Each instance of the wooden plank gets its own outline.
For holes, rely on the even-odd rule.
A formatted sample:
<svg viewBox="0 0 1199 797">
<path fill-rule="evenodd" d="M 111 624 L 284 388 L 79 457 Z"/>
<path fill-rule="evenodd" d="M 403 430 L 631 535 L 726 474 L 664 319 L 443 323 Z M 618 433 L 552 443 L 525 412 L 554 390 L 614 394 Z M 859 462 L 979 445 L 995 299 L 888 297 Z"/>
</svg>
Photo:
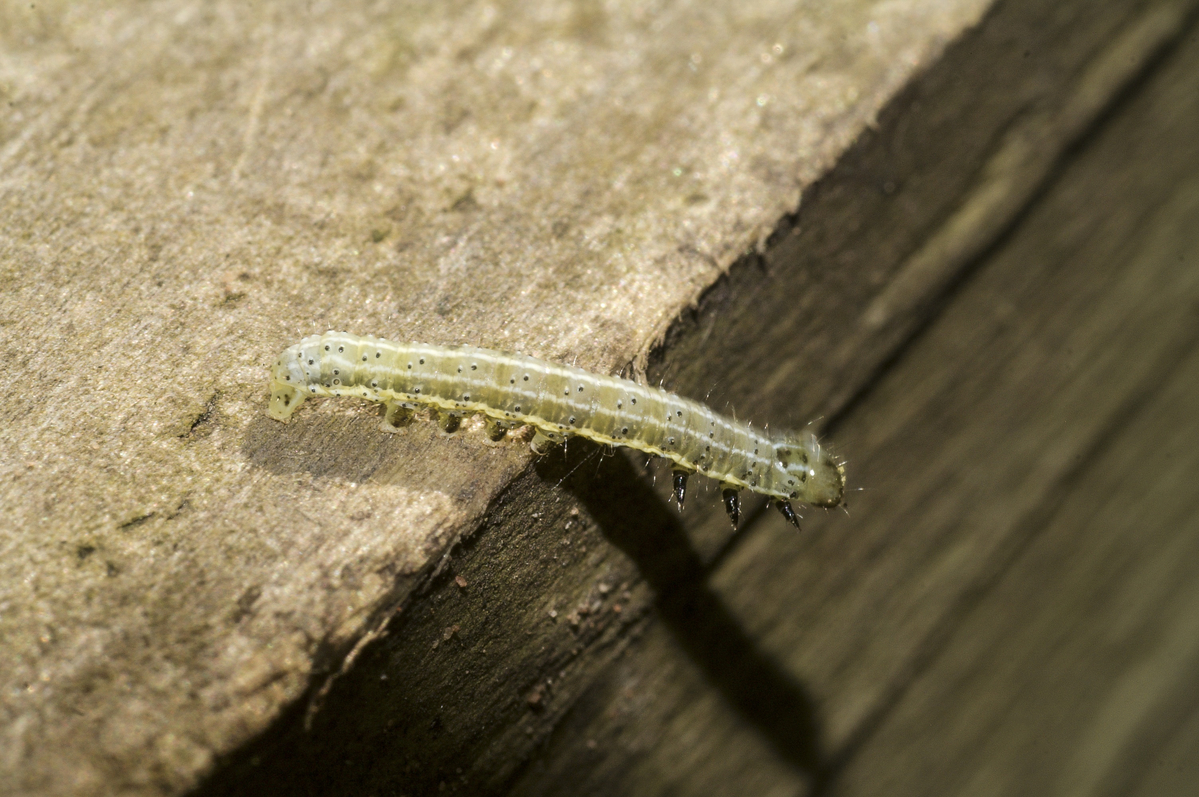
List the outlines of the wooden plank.
<svg viewBox="0 0 1199 797">
<path fill-rule="evenodd" d="M 1199 383 L 1199 350 L 1196 346 L 1161 383 L 1153 384 L 1054 498 L 1050 516 L 1039 520 L 1024 548 L 975 603 L 961 609 L 939 654 L 920 671 L 848 764 L 838 791 L 847 794 L 875 794 L 881 788 L 901 794 L 940 792 L 1000 795 L 1015 791 L 1101 795 L 1190 793 L 1197 770 L 1193 755 L 1184 753 L 1189 725 L 1199 716 L 1199 693 L 1193 676 L 1199 666 L 1199 590 L 1194 575 L 1199 559 L 1199 500 L 1193 487 L 1199 463 L 1192 398 Z M 1196 175 L 1192 175 L 1185 216 L 1192 225 L 1199 212 Z M 1179 237 L 1146 255 L 1172 260 Z M 1163 758 L 1159 751 L 1182 742 L 1180 752 Z M 1177 784 L 1169 790 L 1151 783 L 1163 780 Z M 1187 259 L 1199 253 L 1192 239 Z"/>
<path fill-rule="evenodd" d="M 1183 397 L 1194 390 L 1196 201 L 1195 42 L 1192 28 L 1180 50 L 1108 120 L 987 257 L 939 316 L 835 427 L 864 491 L 854 502 L 851 522 L 817 516 L 804 537 L 790 536 L 776 519 L 753 530 L 714 568 L 710 587 L 696 590 L 708 607 L 682 622 L 652 627 L 617 666 L 592 686 L 511 794 L 738 794 L 749 783 L 754 793 L 1043 793 L 1057 790 L 1104 794 L 1188 783 L 1185 744 L 1194 737 L 1193 652 L 1194 491 L 1180 486 L 1194 470 L 1193 456 L 1177 453 L 1194 439 L 1196 425 Z M 722 612 L 735 628 L 697 652 L 693 639 Z M 1169 428 L 1179 437 L 1167 468 L 1148 464 Z M 1159 477 L 1162 483 L 1120 512 L 1103 511 Z M 1063 724 L 1059 742 L 1078 730 L 1079 740 L 1038 748 L 1056 722 Z M 1129 650 L 1148 638 L 1157 646 Z M 1106 496 L 1115 480 L 1125 491 Z M 1122 51 L 1116 35 L 1108 54 Z"/>
<path fill-rule="evenodd" d="M 1199 389 L 1199 271 L 1193 266 L 1199 257 L 1199 145 L 1194 136 L 1199 114 L 1192 99 L 1199 90 L 1199 40 L 1192 33 L 1185 46 L 1099 136 L 997 258 L 995 269 L 1041 252 L 1043 300 L 1006 303 L 1012 294 L 991 293 L 1002 314 L 1015 310 L 1039 328 L 1005 359 L 1020 369 L 1029 361 L 1062 359 L 1061 373 L 1041 372 L 1050 389 L 1035 404 L 1011 394 L 1007 407 L 978 397 L 972 410 L 1009 432 L 1002 445 L 1028 448 L 1023 458 L 1033 473 L 1039 460 L 1065 464 L 1046 494 L 1014 524 L 1016 548 L 997 557 L 942 630 L 941 648 L 913 677 L 847 766 L 840 793 L 1088 794 L 1190 794 L 1198 771 L 1193 753 L 1161 756 L 1174 742 L 1185 745 L 1199 711 L 1199 584 L 1199 494 L 1194 487 L 1199 467 L 1199 434 L 1194 397 Z M 1019 503 L 1014 475 L 978 458 L 969 467 L 1007 487 L 1011 504 Z M 1076 429 L 1099 423 L 1089 445 L 1070 444 Z M 974 522 L 961 532 L 979 534 L 986 526 Z M 1075 210 L 1089 200 L 1095 203 L 1085 214 Z M 962 431 L 962 443 L 980 452 Z"/>
<path fill-rule="evenodd" d="M 379 746 L 400 707 L 462 696 L 439 727 L 408 728 L 432 779 L 474 752 L 483 777 L 504 778 L 569 705 L 565 689 L 545 712 L 533 711 L 546 675 L 573 664 L 581 685 L 623 634 L 622 625 L 589 624 L 594 601 L 649 589 L 617 547 L 563 529 L 573 518 L 557 483 L 575 463 L 548 462 L 533 470 L 521 445 L 486 447 L 475 433 L 449 439 L 420 424 L 393 438 L 377 434 L 372 409 L 325 401 L 284 427 L 265 417 L 265 364 L 301 335 L 334 327 L 439 343 L 471 342 L 566 360 L 602 371 L 643 370 L 650 351 L 677 317 L 795 211 L 801 192 L 838 161 L 887 102 L 987 8 L 988 1 L 847 3 L 823 12 L 792 3 L 753 7 L 731 2 L 613 10 L 564 2 L 255 6 L 170 0 L 150 6 L 50 2 L 0 4 L 0 347 L 3 378 L 0 561 L 1 779 L 14 790 L 40 794 L 169 794 L 192 788 L 215 764 L 274 728 L 301 729 L 306 716 Z M 364 718 L 343 712 L 331 679 L 354 663 L 366 679 L 392 673 L 412 690 Z M 621 477 L 651 526 L 667 508 L 625 465 Z M 404 606 L 405 646 L 369 645 Z M 461 539 L 473 557 L 456 571 L 473 589 L 446 578 L 447 553 Z M 564 620 L 552 634 L 524 634 L 556 607 Z M 583 484 L 588 509 L 618 504 Z M 475 622 L 456 620 L 454 600 Z M 397 669 L 378 669 L 393 652 Z"/>
</svg>

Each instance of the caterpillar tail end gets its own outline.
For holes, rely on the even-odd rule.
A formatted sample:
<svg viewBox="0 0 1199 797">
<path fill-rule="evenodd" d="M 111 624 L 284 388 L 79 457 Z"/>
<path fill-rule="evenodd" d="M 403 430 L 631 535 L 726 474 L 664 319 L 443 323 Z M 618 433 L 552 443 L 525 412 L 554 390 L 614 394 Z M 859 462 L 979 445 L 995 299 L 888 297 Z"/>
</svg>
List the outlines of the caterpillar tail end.
<svg viewBox="0 0 1199 797">
<path fill-rule="evenodd" d="M 305 385 L 304 372 L 299 360 L 299 346 L 293 346 L 279 356 L 270 372 L 270 384 L 271 396 L 267 413 L 275 420 L 286 422 L 309 395 L 296 385 Z"/>
<path fill-rule="evenodd" d="M 286 422 L 297 408 L 302 404 L 306 397 L 303 392 L 285 383 L 271 382 L 271 397 L 269 405 L 269 414 L 272 419 Z"/>
</svg>

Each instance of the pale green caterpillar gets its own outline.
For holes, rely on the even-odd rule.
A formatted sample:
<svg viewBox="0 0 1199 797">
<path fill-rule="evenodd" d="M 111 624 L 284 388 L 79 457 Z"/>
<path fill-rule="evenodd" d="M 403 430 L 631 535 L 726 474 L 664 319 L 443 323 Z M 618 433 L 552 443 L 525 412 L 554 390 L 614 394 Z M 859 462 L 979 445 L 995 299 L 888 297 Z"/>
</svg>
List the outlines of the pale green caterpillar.
<svg viewBox="0 0 1199 797">
<path fill-rule="evenodd" d="M 799 527 L 792 500 L 829 508 L 842 502 L 844 487 L 844 468 L 811 432 L 767 433 L 717 413 L 701 403 L 652 387 L 522 355 L 467 346 L 441 346 L 398 342 L 340 332 L 310 336 L 282 352 L 272 369 L 270 416 L 284 422 L 308 396 L 352 396 L 386 404 L 384 428 L 390 430 L 409 419 L 419 406 L 436 410 L 445 430 L 454 431 L 463 415 L 484 415 L 490 434 L 497 440 L 510 428 L 527 425 L 536 429 L 531 445 L 538 454 L 574 435 L 612 446 L 625 446 L 673 461 L 675 498 L 682 507 L 688 473 L 697 473 L 719 480 L 734 527 L 739 519 L 739 490 L 746 489 L 770 497 L 786 518 Z"/>
</svg>

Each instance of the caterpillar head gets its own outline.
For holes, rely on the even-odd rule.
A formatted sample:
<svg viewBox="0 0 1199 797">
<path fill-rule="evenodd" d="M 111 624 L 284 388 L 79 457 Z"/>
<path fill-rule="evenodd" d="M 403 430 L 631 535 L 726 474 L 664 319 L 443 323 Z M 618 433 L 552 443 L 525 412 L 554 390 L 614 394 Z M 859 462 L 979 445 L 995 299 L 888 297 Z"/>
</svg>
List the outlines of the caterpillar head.
<svg viewBox="0 0 1199 797">
<path fill-rule="evenodd" d="M 842 502 L 845 481 L 844 468 L 836 459 L 830 450 L 820 445 L 814 434 L 806 431 L 789 435 L 775 444 L 776 455 L 786 475 L 786 488 L 793 493 L 792 497 L 814 506 L 833 507 Z"/>
</svg>

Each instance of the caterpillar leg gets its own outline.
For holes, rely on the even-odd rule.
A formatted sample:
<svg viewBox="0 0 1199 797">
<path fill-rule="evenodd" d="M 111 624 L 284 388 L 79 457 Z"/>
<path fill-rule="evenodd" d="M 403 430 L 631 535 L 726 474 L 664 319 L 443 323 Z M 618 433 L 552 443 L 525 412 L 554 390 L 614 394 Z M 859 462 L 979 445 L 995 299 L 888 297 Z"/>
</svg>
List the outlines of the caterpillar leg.
<svg viewBox="0 0 1199 797">
<path fill-rule="evenodd" d="M 738 489 L 731 487 L 725 487 L 722 492 L 726 510 L 730 517 L 735 530 L 738 525 L 740 514 L 740 495 Z"/>
<path fill-rule="evenodd" d="M 415 418 L 414 406 L 405 402 L 394 402 L 390 401 L 385 403 L 386 409 L 385 417 L 381 424 L 382 430 L 390 433 L 409 424 Z"/>
<path fill-rule="evenodd" d="M 682 511 L 684 504 L 688 476 L 689 472 L 675 469 L 673 472 L 673 493 L 677 503 L 680 512 Z"/>
<path fill-rule="evenodd" d="M 438 411 L 438 422 L 443 432 L 450 434 L 458 430 L 461 421 L 461 417 L 459 413 L 444 411 Z"/>
<path fill-rule="evenodd" d="M 272 394 L 269 406 L 269 413 L 272 418 L 285 422 L 293 412 L 307 398 L 304 393 L 290 386 L 280 382 L 272 382 Z"/>
<path fill-rule="evenodd" d="M 489 439 L 495 442 L 502 440 L 510 427 L 510 425 L 485 415 L 484 422 L 485 431 Z"/>
<path fill-rule="evenodd" d="M 556 446 L 562 443 L 564 439 L 561 435 L 554 433 L 547 433 L 541 429 L 537 429 L 533 439 L 530 444 L 531 448 L 535 454 L 542 455 L 546 453 Z"/>
<path fill-rule="evenodd" d="M 789 522 L 798 529 L 800 529 L 799 517 L 791 505 L 789 501 L 773 501 L 770 503 L 774 504 L 785 518 Z"/>
</svg>

